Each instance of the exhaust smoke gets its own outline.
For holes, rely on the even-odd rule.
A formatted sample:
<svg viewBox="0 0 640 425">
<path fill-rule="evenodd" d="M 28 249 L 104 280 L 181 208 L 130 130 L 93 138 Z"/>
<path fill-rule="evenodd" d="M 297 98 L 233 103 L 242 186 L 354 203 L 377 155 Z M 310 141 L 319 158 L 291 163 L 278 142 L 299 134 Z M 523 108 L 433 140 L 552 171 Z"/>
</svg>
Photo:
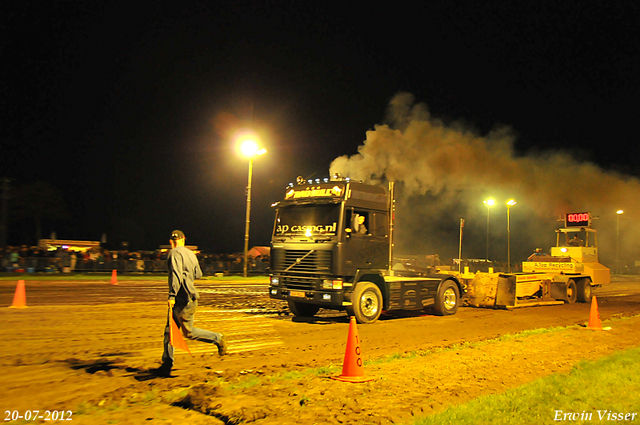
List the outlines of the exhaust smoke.
<svg viewBox="0 0 640 425">
<path fill-rule="evenodd" d="M 460 217 L 466 220 L 463 239 L 463 258 L 485 258 L 487 242 L 487 215 L 489 215 L 489 256 L 490 260 L 505 261 L 507 257 L 506 201 L 512 197 L 518 202 L 511 210 L 511 256 L 513 264 L 522 261 L 538 246 L 546 251 L 556 242 L 555 229 L 564 225 L 558 221 L 565 213 L 589 211 L 600 219 L 592 221 L 597 230 L 601 262 L 614 269 L 616 239 L 620 240 L 620 258 L 640 259 L 635 244 L 637 229 L 632 220 L 617 221 L 615 212 L 621 208 L 632 215 L 640 209 L 640 181 L 577 159 L 566 152 L 552 151 L 518 156 L 514 149 L 515 134 L 507 127 L 497 128 L 483 136 L 459 123 L 446 123 L 432 116 L 424 103 L 416 103 L 412 95 L 401 92 L 392 99 L 388 108 L 386 123 L 376 126 L 366 133 L 366 139 L 355 155 L 338 157 L 331 163 L 330 172 L 371 183 L 385 185 L 389 180 L 397 183 L 396 245 L 398 252 L 409 254 L 439 254 L 441 258 L 457 258 Z M 489 197 L 496 199 L 496 205 L 488 211 L 482 202 Z M 617 224 L 625 234 L 616 235 Z"/>
</svg>

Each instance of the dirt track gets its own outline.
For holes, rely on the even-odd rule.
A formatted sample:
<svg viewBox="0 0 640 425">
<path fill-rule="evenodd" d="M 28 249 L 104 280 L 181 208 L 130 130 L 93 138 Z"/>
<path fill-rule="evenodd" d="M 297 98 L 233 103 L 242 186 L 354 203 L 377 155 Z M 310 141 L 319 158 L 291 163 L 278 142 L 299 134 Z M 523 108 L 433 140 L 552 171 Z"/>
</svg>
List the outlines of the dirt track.
<svg viewBox="0 0 640 425">
<path fill-rule="evenodd" d="M 596 358 L 622 348 L 640 346 L 639 317 L 617 321 L 610 332 L 595 332 L 576 327 L 558 332 L 452 350 L 437 350 L 460 343 L 473 343 L 524 330 L 581 324 L 588 320 L 590 305 L 581 304 L 528 308 L 509 311 L 463 308 L 453 317 L 407 315 L 403 317 L 385 315 L 375 324 L 358 326 L 366 372 L 376 380 L 362 384 L 341 383 L 326 378 L 341 371 L 349 323 L 345 314 L 324 311 L 312 321 L 293 320 L 283 305 L 266 297 L 266 280 L 258 282 L 199 281 L 201 304 L 196 316 L 196 326 L 226 333 L 231 354 L 221 359 L 209 345 L 189 341 L 194 357 L 178 352 L 173 379 L 151 379 L 147 369 L 157 366 L 162 350 L 162 333 L 166 316 L 166 283 L 161 279 L 135 280 L 120 277 L 118 286 L 110 285 L 108 276 L 105 280 L 26 282 L 27 310 L 1 308 L 0 407 L 5 419 L 7 411 L 60 410 L 71 411 L 74 423 L 90 424 L 117 423 L 181 423 L 188 416 L 190 423 L 235 423 L 241 420 L 258 423 L 384 423 L 399 422 L 489 393 L 496 393 L 551 373 L 566 371 L 581 358 Z M 640 282 L 628 278 L 596 290 L 602 320 L 640 315 Z M 0 305 L 10 306 L 17 281 L 0 281 Z M 320 374 L 305 375 L 305 370 L 334 367 Z M 392 354 L 406 359 L 385 361 Z"/>
</svg>

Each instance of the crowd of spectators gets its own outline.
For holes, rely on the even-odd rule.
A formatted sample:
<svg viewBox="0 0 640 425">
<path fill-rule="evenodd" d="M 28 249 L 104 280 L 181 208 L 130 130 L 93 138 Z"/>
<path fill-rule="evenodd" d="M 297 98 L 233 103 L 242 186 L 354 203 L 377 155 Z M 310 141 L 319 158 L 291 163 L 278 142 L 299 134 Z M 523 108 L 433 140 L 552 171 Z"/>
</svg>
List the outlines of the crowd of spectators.
<svg viewBox="0 0 640 425">
<path fill-rule="evenodd" d="M 62 248 L 51 251 L 24 245 L 19 247 L 7 247 L 6 251 L 0 248 L 0 270 L 4 272 L 91 272 L 112 271 L 137 273 L 154 272 L 158 273 L 167 272 L 167 250 L 145 251 L 109 250 L 102 248 L 95 248 L 84 251 L 72 251 Z M 205 275 L 212 275 L 217 273 L 232 274 L 242 273 L 244 258 L 242 254 L 207 254 L 196 252 L 202 270 Z M 248 271 L 253 274 L 263 274 L 268 272 L 270 260 L 266 257 L 249 258 Z"/>
</svg>

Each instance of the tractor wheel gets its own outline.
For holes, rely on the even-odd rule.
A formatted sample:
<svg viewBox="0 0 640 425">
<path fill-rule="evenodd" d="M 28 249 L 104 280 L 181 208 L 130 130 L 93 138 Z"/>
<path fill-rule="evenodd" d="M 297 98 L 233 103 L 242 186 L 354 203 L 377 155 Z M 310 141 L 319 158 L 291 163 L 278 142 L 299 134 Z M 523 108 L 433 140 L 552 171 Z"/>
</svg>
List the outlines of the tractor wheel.
<svg viewBox="0 0 640 425">
<path fill-rule="evenodd" d="M 592 290 L 591 281 L 586 278 L 579 280 L 577 284 L 577 301 L 583 303 L 587 303 L 591 302 L 592 296 Z"/>
<path fill-rule="evenodd" d="M 319 306 L 310 304 L 297 302 L 288 300 L 288 305 L 290 310 L 295 316 L 302 317 L 312 317 L 318 312 L 320 308 Z"/>
<path fill-rule="evenodd" d="M 566 303 L 570 304 L 574 304 L 576 301 L 578 292 L 577 289 L 576 283 L 573 279 L 569 279 L 567 283 L 566 288 L 567 292 Z"/>
<path fill-rule="evenodd" d="M 435 314 L 441 316 L 456 314 L 459 304 L 460 295 L 459 294 L 459 290 L 456 284 L 450 280 L 445 280 L 440 286 L 434 306 Z"/>
<path fill-rule="evenodd" d="M 383 301 L 381 292 L 377 285 L 371 282 L 362 281 L 357 284 L 352 296 L 352 307 L 347 310 L 347 313 L 355 316 L 357 322 L 361 324 L 369 323 L 373 323 L 379 318 L 382 311 Z"/>
</svg>

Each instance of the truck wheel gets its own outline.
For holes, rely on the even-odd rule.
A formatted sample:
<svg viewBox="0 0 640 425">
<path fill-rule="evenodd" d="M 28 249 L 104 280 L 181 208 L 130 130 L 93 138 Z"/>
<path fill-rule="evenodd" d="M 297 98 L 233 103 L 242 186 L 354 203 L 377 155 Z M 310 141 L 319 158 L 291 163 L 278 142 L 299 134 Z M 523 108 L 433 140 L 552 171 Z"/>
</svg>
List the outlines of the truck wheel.
<svg viewBox="0 0 640 425">
<path fill-rule="evenodd" d="M 434 308 L 435 314 L 441 316 L 450 315 L 454 315 L 457 311 L 459 304 L 459 290 L 456 284 L 450 280 L 445 280 L 440 286 L 437 297 L 435 301 Z"/>
<path fill-rule="evenodd" d="M 312 317 L 318 312 L 320 308 L 319 306 L 305 303 L 295 302 L 288 299 L 288 305 L 290 310 L 295 316 L 302 317 Z"/>
<path fill-rule="evenodd" d="M 592 296 L 592 290 L 591 281 L 585 278 L 578 281 L 577 286 L 577 301 L 583 303 L 587 303 L 591 302 Z"/>
<path fill-rule="evenodd" d="M 363 282 L 358 283 L 352 295 L 352 309 L 346 310 L 349 314 L 353 313 L 357 322 L 362 324 L 375 322 L 380 316 L 382 309 L 382 295 L 378 286 L 371 282 Z"/>
<path fill-rule="evenodd" d="M 570 304 L 574 304 L 576 302 L 578 290 L 577 292 L 576 282 L 572 279 L 569 279 L 567 283 L 566 289 L 567 291 L 566 303 Z"/>
</svg>

